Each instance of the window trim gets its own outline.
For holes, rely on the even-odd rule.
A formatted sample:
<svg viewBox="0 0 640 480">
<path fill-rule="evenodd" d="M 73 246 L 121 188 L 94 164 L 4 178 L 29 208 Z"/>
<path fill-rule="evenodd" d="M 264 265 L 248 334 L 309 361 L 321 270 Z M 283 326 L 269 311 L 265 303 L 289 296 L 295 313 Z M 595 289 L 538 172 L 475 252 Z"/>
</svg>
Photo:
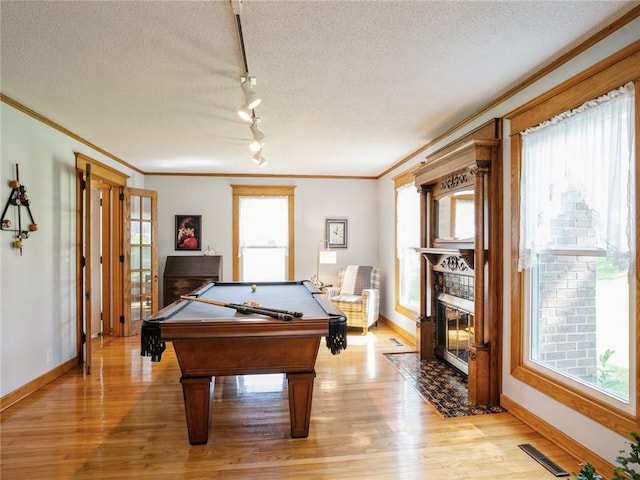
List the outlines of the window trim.
<svg viewBox="0 0 640 480">
<path fill-rule="evenodd" d="M 525 273 L 517 270 L 518 261 L 517 256 L 519 240 L 520 182 L 522 144 L 519 133 L 524 130 L 558 114 L 576 107 L 588 100 L 599 96 L 630 81 L 635 82 L 635 152 L 637 166 L 640 149 L 640 139 L 638 134 L 640 121 L 640 77 L 637 67 L 640 62 L 640 42 L 636 42 L 505 116 L 510 121 L 511 153 L 511 301 L 511 375 L 548 396 L 622 435 L 638 429 L 640 414 L 640 395 L 637 388 L 640 384 L 640 352 L 636 347 L 635 356 L 635 382 L 636 388 L 635 413 L 629 413 L 616 408 L 612 405 L 527 365 L 524 358 L 526 351 L 523 341 L 525 337 L 524 310 L 526 304 Z M 630 338 L 640 338 L 639 305 L 640 297 L 638 277 L 636 272 L 635 293 L 635 329 Z M 636 205 L 640 205 L 640 171 L 636 168 Z M 636 228 L 636 270 L 640 265 L 640 255 L 638 251 L 640 236 Z M 636 224 L 640 223 L 636 212 Z"/>
<path fill-rule="evenodd" d="M 294 194 L 295 186 L 279 185 L 238 185 L 232 184 L 233 206 L 233 223 L 232 227 L 233 233 L 233 281 L 239 281 L 240 277 L 239 244 L 239 230 L 240 226 L 239 217 L 239 198 L 242 196 L 284 196 L 288 197 L 288 223 L 289 235 L 287 280 L 295 280 L 295 240 L 294 221 L 295 217 L 294 212 Z"/>
</svg>

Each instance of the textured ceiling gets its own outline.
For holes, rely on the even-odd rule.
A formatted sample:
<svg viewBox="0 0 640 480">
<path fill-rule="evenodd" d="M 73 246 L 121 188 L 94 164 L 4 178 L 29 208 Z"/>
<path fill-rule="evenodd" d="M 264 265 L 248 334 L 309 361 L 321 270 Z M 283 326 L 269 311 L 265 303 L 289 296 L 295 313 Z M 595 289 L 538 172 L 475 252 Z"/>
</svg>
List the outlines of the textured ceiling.
<svg viewBox="0 0 640 480">
<path fill-rule="evenodd" d="M 142 171 L 151 172 L 293 175 L 377 176 L 439 134 L 475 112 L 639 4 L 620 1 L 279 1 L 247 0 L 242 3 L 240 17 L 250 74 L 257 78 L 256 90 L 264 100 L 256 110 L 265 139 L 264 155 L 269 162 L 261 168 L 251 161 L 250 129 L 234 112 L 244 102 L 239 80 L 244 71 L 234 12 L 230 1 L 0 1 L 0 86 L 2 93 Z"/>
</svg>

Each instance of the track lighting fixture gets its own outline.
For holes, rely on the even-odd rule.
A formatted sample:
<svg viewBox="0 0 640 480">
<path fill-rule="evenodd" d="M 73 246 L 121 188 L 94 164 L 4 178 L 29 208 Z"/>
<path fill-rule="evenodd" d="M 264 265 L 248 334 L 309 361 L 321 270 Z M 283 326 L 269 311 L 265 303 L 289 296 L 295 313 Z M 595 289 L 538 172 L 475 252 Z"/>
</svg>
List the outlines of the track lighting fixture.
<svg viewBox="0 0 640 480">
<path fill-rule="evenodd" d="M 259 167 L 260 167 L 264 166 L 267 162 L 266 158 L 262 155 L 262 149 L 260 149 L 254 154 L 252 158 L 254 162 L 256 162 Z"/>
<path fill-rule="evenodd" d="M 245 97 L 245 102 L 238 111 L 238 115 L 245 120 L 250 121 L 252 117 L 250 112 L 260 104 L 261 100 L 260 98 L 253 89 L 253 87 L 256 83 L 255 77 L 251 77 L 248 75 L 241 77 L 241 87 Z"/>
<path fill-rule="evenodd" d="M 254 109 L 261 103 L 261 99 L 252 88 L 256 85 L 256 78 L 249 75 L 249 67 L 248 67 L 240 16 L 242 4 L 242 0 L 231 0 L 232 9 L 235 16 L 241 55 L 245 73 L 241 78 L 241 88 L 244 94 L 245 102 L 237 112 L 240 117 L 244 120 L 251 123 L 250 129 L 252 133 L 253 139 L 249 146 L 251 151 L 255 152 L 252 157 L 253 161 L 260 167 L 264 166 L 268 162 L 262 154 L 265 136 L 258 128 L 259 118 L 256 118 Z"/>
<path fill-rule="evenodd" d="M 249 146 L 250 150 L 254 152 L 261 150 L 264 144 L 264 140 L 265 136 L 258 128 L 257 124 L 259 123 L 260 119 L 253 116 L 253 120 L 250 129 L 253 135 L 253 139 Z"/>
</svg>

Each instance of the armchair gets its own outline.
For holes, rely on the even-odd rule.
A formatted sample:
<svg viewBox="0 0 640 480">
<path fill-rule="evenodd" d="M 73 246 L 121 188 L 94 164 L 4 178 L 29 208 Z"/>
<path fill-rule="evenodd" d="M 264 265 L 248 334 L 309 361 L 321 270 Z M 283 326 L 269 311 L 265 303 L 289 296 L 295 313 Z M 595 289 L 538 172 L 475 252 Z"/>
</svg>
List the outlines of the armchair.
<svg viewBox="0 0 640 480">
<path fill-rule="evenodd" d="M 349 265 L 339 269 L 338 281 L 335 286 L 323 288 L 325 295 L 340 309 L 346 314 L 348 327 L 361 327 L 364 336 L 370 326 L 377 323 L 379 315 L 380 287 L 380 280 L 381 274 L 380 269 L 370 266 Z"/>
</svg>

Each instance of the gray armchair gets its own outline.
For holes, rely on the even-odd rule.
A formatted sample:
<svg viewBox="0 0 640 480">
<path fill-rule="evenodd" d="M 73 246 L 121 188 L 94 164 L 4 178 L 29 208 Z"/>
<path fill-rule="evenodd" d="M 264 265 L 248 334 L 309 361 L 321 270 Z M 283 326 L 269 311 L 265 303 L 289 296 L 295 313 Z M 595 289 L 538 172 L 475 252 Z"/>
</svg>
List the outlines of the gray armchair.
<svg viewBox="0 0 640 480">
<path fill-rule="evenodd" d="M 381 274 L 380 269 L 370 266 L 349 265 L 339 269 L 337 285 L 324 288 L 324 293 L 347 317 L 347 326 L 362 328 L 363 335 L 367 333 L 369 326 L 376 324 L 379 316 L 380 288 L 380 280 Z"/>
</svg>

